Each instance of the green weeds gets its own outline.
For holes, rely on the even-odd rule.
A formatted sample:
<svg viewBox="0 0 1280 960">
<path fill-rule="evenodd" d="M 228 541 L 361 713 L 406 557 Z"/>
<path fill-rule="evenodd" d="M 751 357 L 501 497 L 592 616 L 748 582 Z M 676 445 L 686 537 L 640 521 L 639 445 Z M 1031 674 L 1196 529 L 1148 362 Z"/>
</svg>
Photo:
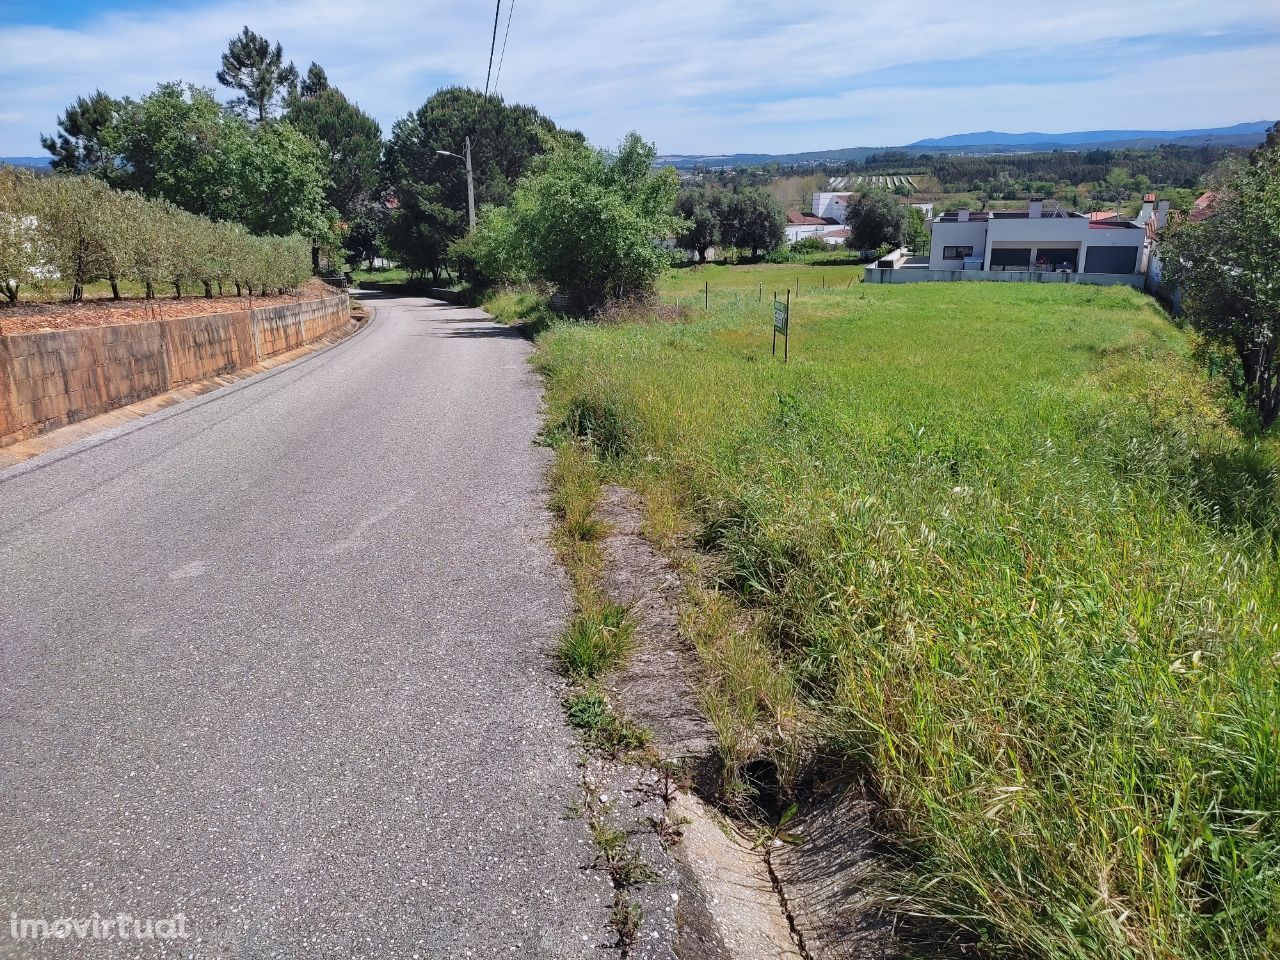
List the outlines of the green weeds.
<svg viewBox="0 0 1280 960">
<path fill-rule="evenodd" d="M 571 694 L 565 701 L 566 715 L 571 725 L 583 732 L 584 738 L 589 747 L 616 759 L 626 759 L 645 749 L 649 744 L 649 734 L 644 728 L 612 710 L 603 695 L 598 689 L 592 687 Z"/>
<path fill-rule="evenodd" d="M 562 636 L 558 653 L 561 665 L 568 676 L 575 680 L 586 680 L 598 678 L 621 663 L 631 648 L 634 625 L 629 619 L 627 610 L 615 604 L 602 603 L 576 615 Z"/>
<path fill-rule="evenodd" d="M 714 271 L 711 312 L 679 324 L 555 325 L 539 341 L 538 363 L 548 378 L 549 420 L 584 447 L 606 434 L 625 439 L 592 463 L 662 506 L 664 538 L 682 520 L 724 563 L 724 589 L 696 599 L 690 630 L 710 676 L 704 698 L 732 769 L 766 758 L 780 772 L 784 796 L 802 754 L 816 749 L 872 770 L 919 867 L 912 900 L 986 926 L 1027 953 L 1057 960 L 1261 960 L 1280 954 L 1280 496 L 1277 440 L 1255 436 L 1192 357 L 1192 344 L 1146 299 L 1130 290 L 1049 285 L 929 284 L 807 291 L 793 313 L 790 364 L 772 360 L 768 311 L 729 287 L 742 276 Z M 610 648 L 618 641 L 588 595 L 584 646 Z M 582 524 L 576 544 L 591 567 L 591 529 Z"/>
</svg>

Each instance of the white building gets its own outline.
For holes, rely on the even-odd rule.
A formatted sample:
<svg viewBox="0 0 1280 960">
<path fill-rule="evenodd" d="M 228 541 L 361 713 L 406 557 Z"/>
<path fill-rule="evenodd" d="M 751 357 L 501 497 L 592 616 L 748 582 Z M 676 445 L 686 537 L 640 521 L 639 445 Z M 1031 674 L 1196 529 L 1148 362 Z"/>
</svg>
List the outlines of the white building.
<svg viewBox="0 0 1280 960">
<path fill-rule="evenodd" d="M 930 222 L 931 245 L 928 269 L 934 271 L 1030 272 L 1082 274 L 1137 275 L 1145 271 L 1148 248 L 1148 220 L 1162 224 L 1168 210 L 1167 200 L 1156 210 L 1154 196 L 1148 196 L 1141 213 L 1135 219 L 1096 219 L 1055 208 L 1046 211 L 1043 200 L 1033 199 L 1025 211 L 972 212 L 963 210 L 946 213 Z"/>
<path fill-rule="evenodd" d="M 839 223 L 844 224 L 849 205 L 860 194 L 848 192 L 815 192 L 812 196 L 812 212 L 816 217 L 833 219 Z M 920 209 L 926 221 L 934 216 L 934 204 L 930 202 L 910 202 L 903 197 L 903 203 Z"/>
<path fill-rule="evenodd" d="M 796 212 L 788 212 L 785 230 L 787 242 L 790 244 L 811 237 L 823 237 L 826 233 L 836 230 L 842 226 L 842 221 Z"/>
</svg>

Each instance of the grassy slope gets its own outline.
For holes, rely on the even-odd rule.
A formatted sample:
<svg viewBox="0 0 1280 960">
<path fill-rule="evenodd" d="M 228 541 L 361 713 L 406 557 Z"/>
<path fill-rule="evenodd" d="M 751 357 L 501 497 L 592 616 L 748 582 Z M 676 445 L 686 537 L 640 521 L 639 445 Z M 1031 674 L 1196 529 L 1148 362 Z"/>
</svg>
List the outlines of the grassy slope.
<svg viewBox="0 0 1280 960">
<path fill-rule="evenodd" d="M 687 505 L 688 519 L 728 558 L 739 597 L 762 612 L 768 652 L 784 673 L 741 660 L 727 671 L 758 679 L 713 682 L 708 704 L 741 751 L 785 753 L 814 738 L 873 769 L 920 855 L 930 898 L 953 913 L 977 918 L 1023 949 L 1049 957 L 1262 958 L 1280 951 L 1280 638 L 1280 570 L 1275 551 L 1275 447 L 1255 445 L 1234 431 L 1188 359 L 1185 340 L 1146 299 L 1127 289 L 991 284 L 931 284 L 810 294 L 796 308 L 790 366 L 770 360 L 767 313 L 721 294 L 710 315 L 687 325 L 555 326 L 540 339 L 539 360 L 549 380 L 550 421 L 593 437 L 608 470 L 644 490 L 653 504 Z M 759 733 L 731 730 L 735 713 Z M 727 686 L 738 706 L 716 701 Z"/>
</svg>

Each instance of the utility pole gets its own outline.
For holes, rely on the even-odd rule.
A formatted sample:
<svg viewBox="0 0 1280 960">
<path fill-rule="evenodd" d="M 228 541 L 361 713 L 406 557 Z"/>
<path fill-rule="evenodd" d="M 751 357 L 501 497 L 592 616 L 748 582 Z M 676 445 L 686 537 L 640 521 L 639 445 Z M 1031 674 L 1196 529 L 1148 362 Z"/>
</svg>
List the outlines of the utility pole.
<svg viewBox="0 0 1280 960">
<path fill-rule="evenodd" d="M 468 135 L 465 139 L 465 156 L 461 156 L 450 151 L 437 149 L 437 154 L 450 156 L 459 159 L 465 160 L 468 195 L 468 210 L 470 231 L 474 232 L 476 225 L 473 170 L 472 165 L 470 139 Z"/>
<path fill-rule="evenodd" d="M 468 186 L 468 206 L 470 230 L 474 233 L 476 226 L 476 219 L 473 172 L 472 165 L 470 139 L 467 135 L 465 142 L 467 182 Z"/>
</svg>

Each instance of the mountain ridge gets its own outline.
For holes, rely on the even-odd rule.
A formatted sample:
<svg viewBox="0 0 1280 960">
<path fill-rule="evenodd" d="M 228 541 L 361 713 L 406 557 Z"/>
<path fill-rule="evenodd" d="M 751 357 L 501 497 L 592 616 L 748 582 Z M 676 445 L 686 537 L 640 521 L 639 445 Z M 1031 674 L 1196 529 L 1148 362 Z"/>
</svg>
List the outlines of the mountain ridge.
<svg viewBox="0 0 1280 960">
<path fill-rule="evenodd" d="M 897 146 L 852 147 L 784 154 L 746 153 L 710 155 L 668 154 L 658 157 L 657 164 L 679 169 L 759 166 L 774 163 L 786 166 L 822 165 L 826 163 L 855 162 L 863 160 L 870 154 L 891 151 L 937 154 L 953 153 L 990 154 L 1045 152 L 1056 150 L 1123 149 L 1144 149 L 1166 144 L 1186 146 L 1252 146 L 1262 142 L 1272 121 L 1257 121 L 1214 128 L 1203 128 L 1175 131 L 1137 130 L 1126 131 L 1104 130 L 1049 134 L 1032 132 L 1016 134 L 997 131 L 985 131 L 931 138 Z"/>
</svg>

